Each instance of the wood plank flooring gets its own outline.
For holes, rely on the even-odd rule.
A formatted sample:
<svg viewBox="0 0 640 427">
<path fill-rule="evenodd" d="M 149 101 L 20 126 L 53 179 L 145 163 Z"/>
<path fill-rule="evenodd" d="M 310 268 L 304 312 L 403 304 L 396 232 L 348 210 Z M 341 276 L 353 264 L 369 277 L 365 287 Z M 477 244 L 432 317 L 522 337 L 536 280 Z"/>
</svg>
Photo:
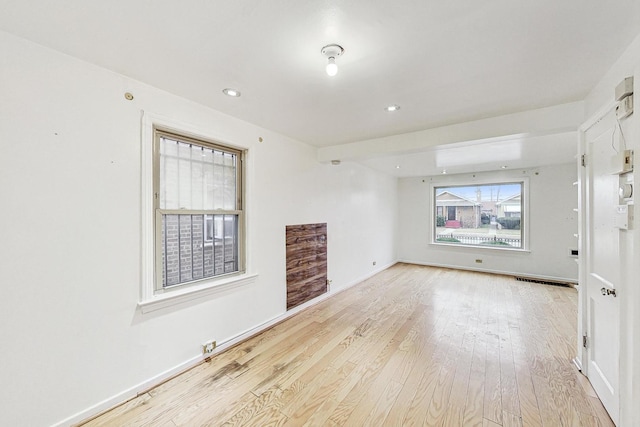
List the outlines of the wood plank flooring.
<svg viewBox="0 0 640 427">
<path fill-rule="evenodd" d="M 399 264 L 265 331 L 140 396 L 84 424 L 88 426 L 485 426 L 614 426 L 586 379 L 570 363 L 575 351 L 577 294 L 574 289 L 516 281 L 511 277 L 403 264 Z"/>
</svg>

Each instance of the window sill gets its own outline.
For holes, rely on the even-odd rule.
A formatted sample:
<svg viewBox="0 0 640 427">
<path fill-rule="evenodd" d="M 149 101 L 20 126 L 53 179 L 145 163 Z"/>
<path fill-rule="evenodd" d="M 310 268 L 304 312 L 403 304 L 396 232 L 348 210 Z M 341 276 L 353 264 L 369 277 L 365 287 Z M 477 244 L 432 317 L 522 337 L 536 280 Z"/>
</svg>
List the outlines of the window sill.
<svg viewBox="0 0 640 427">
<path fill-rule="evenodd" d="M 431 242 L 429 245 L 439 247 L 458 248 L 475 250 L 478 249 L 482 250 L 499 251 L 513 252 L 520 253 L 530 253 L 531 251 L 525 248 L 506 247 L 483 245 L 463 245 L 452 243 Z"/>
<path fill-rule="evenodd" d="M 230 277 L 199 285 L 171 291 L 154 295 L 149 298 L 139 302 L 138 306 L 143 314 L 159 310 L 183 303 L 195 300 L 217 293 L 238 287 L 253 284 L 258 276 L 257 274 L 241 274 L 243 275 Z"/>
</svg>

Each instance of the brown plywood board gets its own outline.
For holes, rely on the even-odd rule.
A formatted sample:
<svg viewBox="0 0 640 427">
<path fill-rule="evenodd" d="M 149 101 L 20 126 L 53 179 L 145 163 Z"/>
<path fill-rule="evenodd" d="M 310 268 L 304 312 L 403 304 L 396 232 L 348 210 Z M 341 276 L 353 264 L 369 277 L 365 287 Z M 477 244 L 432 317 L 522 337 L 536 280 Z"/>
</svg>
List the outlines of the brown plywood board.
<svg viewBox="0 0 640 427">
<path fill-rule="evenodd" d="M 327 223 L 318 223 L 316 224 L 307 224 L 286 226 L 286 264 L 287 286 L 287 309 L 290 309 L 327 292 Z"/>
</svg>

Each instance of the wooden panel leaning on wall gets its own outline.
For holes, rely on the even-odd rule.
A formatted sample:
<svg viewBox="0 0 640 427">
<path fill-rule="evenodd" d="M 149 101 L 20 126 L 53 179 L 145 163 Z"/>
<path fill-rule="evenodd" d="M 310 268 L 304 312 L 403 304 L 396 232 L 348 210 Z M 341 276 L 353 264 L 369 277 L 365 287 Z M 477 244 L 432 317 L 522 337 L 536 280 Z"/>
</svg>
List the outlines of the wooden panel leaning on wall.
<svg viewBox="0 0 640 427">
<path fill-rule="evenodd" d="M 373 277 L 294 316 L 197 366 L 193 369 L 85 424 L 89 426 L 266 426 L 365 426 L 393 426 L 414 425 L 437 426 L 614 426 L 587 381 L 571 364 L 576 342 L 577 296 L 575 289 L 515 281 L 513 277 L 403 264 L 398 264 Z"/>
<path fill-rule="evenodd" d="M 320 295 L 327 292 L 327 224 L 323 223 L 286 226 L 286 266 L 287 288 L 287 309 L 291 309 Z"/>
</svg>

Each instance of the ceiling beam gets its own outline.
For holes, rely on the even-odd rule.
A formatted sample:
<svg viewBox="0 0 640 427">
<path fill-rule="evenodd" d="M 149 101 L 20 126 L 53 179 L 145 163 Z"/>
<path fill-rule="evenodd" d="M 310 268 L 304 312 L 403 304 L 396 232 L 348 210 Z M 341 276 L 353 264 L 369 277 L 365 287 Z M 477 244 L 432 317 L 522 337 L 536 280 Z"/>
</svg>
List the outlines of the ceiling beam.
<svg viewBox="0 0 640 427">
<path fill-rule="evenodd" d="M 516 137 L 527 138 L 575 131 L 584 120 L 584 101 L 575 102 L 484 119 L 414 132 L 326 147 L 319 148 L 317 153 L 319 162 L 329 162 L 333 160 L 362 160 L 385 156 L 420 152 L 432 150 L 442 146 L 475 144 L 502 140 Z"/>
</svg>

